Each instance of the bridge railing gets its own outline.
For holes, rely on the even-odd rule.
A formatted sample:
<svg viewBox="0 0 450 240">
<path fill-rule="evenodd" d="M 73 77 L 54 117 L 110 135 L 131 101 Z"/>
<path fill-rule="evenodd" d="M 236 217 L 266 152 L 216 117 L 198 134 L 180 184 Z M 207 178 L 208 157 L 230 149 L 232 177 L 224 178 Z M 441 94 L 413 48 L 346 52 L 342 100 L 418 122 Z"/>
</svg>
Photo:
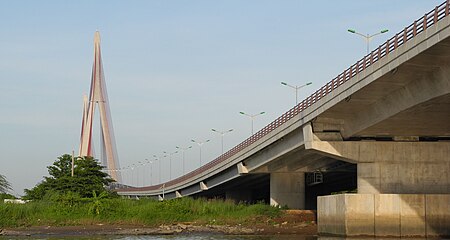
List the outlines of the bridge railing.
<svg viewBox="0 0 450 240">
<path fill-rule="evenodd" d="M 436 7 L 425 15 L 408 26 L 381 45 L 376 49 L 372 51 L 333 79 L 308 97 L 272 122 L 245 140 L 212 161 L 189 173 L 165 183 L 152 186 L 136 188 L 121 189 L 121 191 L 147 191 L 160 189 L 169 187 L 182 182 L 210 169 L 220 163 L 222 163 L 268 134 L 318 101 L 359 73 L 363 71 L 387 55 L 406 43 L 417 35 L 434 25 L 443 18 L 449 15 L 450 0 L 446 0 L 445 2 Z"/>
</svg>

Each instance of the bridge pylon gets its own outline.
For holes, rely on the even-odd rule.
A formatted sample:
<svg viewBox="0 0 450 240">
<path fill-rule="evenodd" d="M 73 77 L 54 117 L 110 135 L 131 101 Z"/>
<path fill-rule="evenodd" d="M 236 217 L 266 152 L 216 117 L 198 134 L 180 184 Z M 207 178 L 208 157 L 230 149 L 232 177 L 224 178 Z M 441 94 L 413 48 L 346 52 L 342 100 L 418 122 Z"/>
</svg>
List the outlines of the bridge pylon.
<svg viewBox="0 0 450 240">
<path fill-rule="evenodd" d="M 96 30 L 94 38 L 94 60 L 92 70 L 90 93 L 88 100 L 85 96 L 84 104 L 79 152 L 79 156 L 90 156 L 94 157 L 94 148 L 92 143 L 93 127 L 94 115 L 96 107 L 98 107 L 100 120 L 101 150 L 101 161 L 102 165 L 107 167 L 112 178 L 117 182 L 121 182 L 120 172 L 115 170 L 120 169 L 115 140 L 106 86 L 102 63 L 100 43 L 100 33 Z"/>
</svg>

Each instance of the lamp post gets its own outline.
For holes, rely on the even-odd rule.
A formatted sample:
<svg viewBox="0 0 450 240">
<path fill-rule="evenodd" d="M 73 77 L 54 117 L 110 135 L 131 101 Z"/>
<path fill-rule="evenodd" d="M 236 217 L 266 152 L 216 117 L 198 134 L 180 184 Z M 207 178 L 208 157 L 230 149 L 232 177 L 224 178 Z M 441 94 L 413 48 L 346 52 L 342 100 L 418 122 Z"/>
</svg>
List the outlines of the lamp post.
<svg viewBox="0 0 450 240">
<path fill-rule="evenodd" d="M 150 166 L 150 185 L 153 185 L 152 174 L 152 167 L 153 161 L 149 160 L 150 159 L 145 159 Z"/>
<path fill-rule="evenodd" d="M 183 176 L 185 173 L 185 151 L 192 148 L 192 146 L 186 147 L 182 147 L 176 146 L 176 148 L 182 151 L 182 162 L 183 172 Z"/>
<path fill-rule="evenodd" d="M 134 179 L 134 175 L 133 170 L 135 168 L 131 165 L 128 166 L 128 171 L 129 185 L 132 186 L 133 184 Z"/>
<path fill-rule="evenodd" d="M 169 155 L 169 180 L 172 180 L 172 155 L 176 154 L 177 153 L 179 152 L 177 151 L 171 153 L 167 152 L 162 152 L 164 153 L 168 155 Z"/>
<path fill-rule="evenodd" d="M 295 94 L 296 104 L 294 105 L 298 105 L 298 90 L 304 87 L 312 84 L 312 82 L 308 82 L 308 83 L 298 86 L 291 85 L 285 82 L 281 82 L 281 84 L 289 87 L 295 90 Z"/>
<path fill-rule="evenodd" d="M 132 175 L 134 175 L 134 169 L 138 170 L 137 169 L 137 168 L 136 164 L 133 164 L 131 165 Z M 138 187 L 138 174 L 137 172 L 136 179 L 136 187 Z"/>
<path fill-rule="evenodd" d="M 260 115 L 265 114 L 265 112 L 261 112 L 256 114 L 248 114 L 244 112 L 240 111 L 242 112 L 239 112 L 239 113 L 248 117 L 251 118 L 251 135 L 255 134 L 254 133 L 254 118 Z"/>
<path fill-rule="evenodd" d="M 139 177 L 139 170 L 142 166 L 143 171 L 142 169 L 142 185 L 139 184 L 140 179 L 138 179 L 138 186 L 141 185 L 139 186 L 143 186 L 145 182 L 145 168 L 144 165 L 146 164 L 140 161 L 138 161 L 138 165 L 141 167 L 137 168 L 138 174 Z"/>
<path fill-rule="evenodd" d="M 123 178 L 123 184 L 126 185 L 128 184 L 128 174 L 129 166 L 125 167 L 123 167 L 122 170 L 124 175 Z"/>
<path fill-rule="evenodd" d="M 129 165 L 127 168 L 127 178 L 130 186 L 134 185 L 133 184 L 133 169 L 132 165 Z"/>
<path fill-rule="evenodd" d="M 211 129 L 212 131 L 221 135 L 221 139 L 222 155 L 224 152 L 224 135 L 233 131 L 233 129 L 230 129 L 226 131 L 220 131 L 215 129 Z"/>
<path fill-rule="evenodd" d="M 367 34 L 365 35 L 358 32 L 353 29 L 348 29 L 348 32 L 359 35 L 359 36 L 363 37 L 365 41 L 367 44 L 367 54 L 369 54 L 370 40 L 371 42 L 372 38 L 378 35 L 388 32 L 388 29 L 384 29 L 379 32 L 376 33 L 371 35 L 369 34 Z"/>
<path fill-rule="evenodd" d="M 201 141 L 197 141 L 192 139 L 191 142 L 197 143 L 198 147 L 199 145 L 200 153 L 200 167 L 202 164 L 202 145 L 210 141 L 210 140 Z"/>
<path fill-rule="evenodd" d="M 158 180 L 159 178 L 158 183 L 161 184 L 161 165 L 162 163 L 161 158 L 166 157 L 166 155 L 161 155 L 163 156 L 159 157 L 155 155 L 152 156 L 156 159 L 154 160 L 159 162 L 158 166 L 159 165 L 158 178 Z"/>
</svg>

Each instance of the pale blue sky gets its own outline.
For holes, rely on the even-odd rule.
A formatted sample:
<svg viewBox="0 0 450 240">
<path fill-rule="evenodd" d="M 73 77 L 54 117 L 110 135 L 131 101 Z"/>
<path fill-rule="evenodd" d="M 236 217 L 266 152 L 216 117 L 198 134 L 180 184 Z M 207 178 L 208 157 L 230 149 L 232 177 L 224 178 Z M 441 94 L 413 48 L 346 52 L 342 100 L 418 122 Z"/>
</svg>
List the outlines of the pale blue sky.
<svg viewBox="0 0 450 240">
<path fill-rule="evenodd" d="M 310 81 L 314 84 L 300 91 L 302 98 L 306 97 L 366 54 L 366 46 L 361 37 L 347 33 L 349 27 L 363 33 L 374 33 L 387 27 L 389 32 L 374 39 L 372 49 L 444 1 L 442 0 L 415 1 L 407 0 L 279 1 L 250 0 L 246 1 L 186 1 L 10 1 L 0 0 L 0 174 L 6 175 L 17 194 L 22 194 L 23 188 L 31 188 L 47 174 L 46 167 L 62 154 L 78 150 L 83 94 L 88 92 L 93 58 L 93 37 L 96 30 L 101 32 L 103 61 L 120 163 L 124 167 L 166 151 L 175 151 L 175 145 L 190 146 L 190 139 L 212 139 L 204 145 L 202 158 L 206 163 L 221 154 L 220 137 L 212 132 L 211 128 L 225 130 L 233 127 L 234 131 L 225 137 L 225 148 L 229 149 L 250 135 L 250 120 L 239 114 L 239 111 L 254 113 L 262 111 L 267 113 L 255 119 L 255 129 L 260 129 L 294 105 L 295 95 L 293 90 L 281 85 L 280 80 L 297 86 Z M 193 145 L 193 149 L 186 152 L 187 171 L 198 166 L 199 148 Z M 174 155 L 172 176 L 181 175 L 181 155 Z M 168 179 L 168 160 L 163 162 L 163 181 Z M 157 174 L 153 171 L 153 183 L 157 183 Z"/>
</svg>

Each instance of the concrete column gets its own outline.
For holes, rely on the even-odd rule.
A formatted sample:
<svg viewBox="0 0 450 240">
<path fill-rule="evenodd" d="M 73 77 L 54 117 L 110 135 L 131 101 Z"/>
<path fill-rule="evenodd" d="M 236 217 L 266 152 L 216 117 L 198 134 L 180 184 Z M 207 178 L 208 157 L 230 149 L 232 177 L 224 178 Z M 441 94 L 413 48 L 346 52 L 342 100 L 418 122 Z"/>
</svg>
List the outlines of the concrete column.
<svg viewBox="0 0 450 240">
<path fill-rule="evenodd" d="M 274 206 L 283 206 L 287 205 L 289 208 L 298 209 L 305 209 L 305 175 L 302 171 L 302 173 L 271 173 L 270 178 L 270 204 Z"/>
</svg>

